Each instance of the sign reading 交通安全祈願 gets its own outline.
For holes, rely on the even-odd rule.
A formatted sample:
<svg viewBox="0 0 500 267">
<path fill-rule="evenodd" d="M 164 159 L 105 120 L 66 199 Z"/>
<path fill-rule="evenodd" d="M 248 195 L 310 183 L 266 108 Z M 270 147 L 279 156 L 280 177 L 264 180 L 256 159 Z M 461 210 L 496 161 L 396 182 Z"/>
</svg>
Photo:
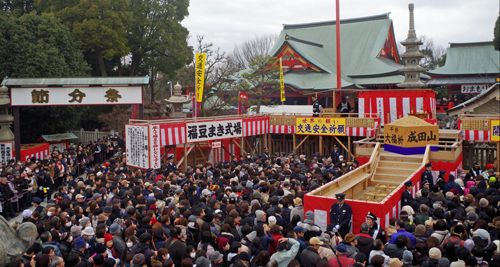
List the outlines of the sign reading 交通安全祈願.
<svg viewBox="0 0 500 267">
<path fill-rule="evenodd" d="M 311 135 L 334 136 L 346 136 L 346 118 L 338 118 L 316 117 L 296 117 L 296 134 L 305 135 Z"/>
<path fill-rule="evenodd" d="M 242 137 L 242 120 L 226 120 L 222 121 L 212 121 L 193 123 L 186 123 L 186 130 L 187 142 L 196 142 L 229 138 Z"/>
<path fill-rule="evenodd" d="M 147 169 L 149 168 L 149 142 L 148 125 L 125 125 L 126 143 L 126 159 L 127 165 L 140 168 Z"/>
<path fill-rule="evenodd" d="M 96 105 L 103 104 L 107 105 L 124 104 L 142 104 L 142 86 L 125 86 L 123 87 L 59 87 L 37 88 L 11 88 L 11 106 L 33 106 L 66 105 Z"/>
</svg>

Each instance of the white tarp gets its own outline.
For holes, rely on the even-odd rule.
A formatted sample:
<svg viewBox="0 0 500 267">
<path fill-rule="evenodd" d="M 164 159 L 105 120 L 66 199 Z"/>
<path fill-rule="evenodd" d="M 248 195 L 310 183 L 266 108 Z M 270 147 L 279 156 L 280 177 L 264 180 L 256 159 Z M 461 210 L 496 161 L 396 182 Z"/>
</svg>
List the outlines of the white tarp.
<svg viewBox="0 0 500 267">
<path fill-rule="evenodd" d="M 312 105 L 276 105 L 274 106 L 261 106 L 260 109 L 260 113 L 269 113 L 284 114 L 282 113 L 288 114 L 307 115 L 311 116 L 313 112 L 313 108 Z M 257 106 L 251 106 L 248 110 L 249 115 L 250 114 L 256 114 L 255 110 Z"/>
</svg>

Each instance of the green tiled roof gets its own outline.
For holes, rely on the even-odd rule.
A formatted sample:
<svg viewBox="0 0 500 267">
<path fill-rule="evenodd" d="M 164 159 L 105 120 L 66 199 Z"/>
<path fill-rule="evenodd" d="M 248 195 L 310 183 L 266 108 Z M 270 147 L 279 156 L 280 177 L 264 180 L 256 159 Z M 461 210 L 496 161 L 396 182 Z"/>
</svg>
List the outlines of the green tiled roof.
<svg viewBox="0 0 500 267">
<path fill-rule="evenodd" d="M 392 24 L 389 14 L 383 14 L 378 16 L 341 20 L 340 30 L 342 71 L 342 87 L 359 87 L 363 85 L 356 81 L 359 77 L 364 84 L 392 84 L 404 80 L 398 69 L 403 66 L 387 58 L 378 58 L 379 53 L 383 47 Z M 276 56 L 281 50 L 284 44 L 288 44 L 306 60 L 323 70 L 323 73 L 299 73 L 295 71 L 287 72 L 284 77 L 286 84 L 293 86 L 298 90 L 336 88 L 336 45 L 335 38 L 336 32 L 335 21 L 313 23 L 285 25 L 269 54 Z M 287 41 L 286 35 L 290 36 Z"/>
<path fill-rule="evenodd" d="M 447 49 L 447 53 L 445 65 L 429 72 L 430 74 L 445 75 L 489 74 L 498 74 L 500 71 L 500 52 L 494 50 L 492 42 L 478 42 L 476 43 L 450 43 L 450 47 Z"/>
</svg>

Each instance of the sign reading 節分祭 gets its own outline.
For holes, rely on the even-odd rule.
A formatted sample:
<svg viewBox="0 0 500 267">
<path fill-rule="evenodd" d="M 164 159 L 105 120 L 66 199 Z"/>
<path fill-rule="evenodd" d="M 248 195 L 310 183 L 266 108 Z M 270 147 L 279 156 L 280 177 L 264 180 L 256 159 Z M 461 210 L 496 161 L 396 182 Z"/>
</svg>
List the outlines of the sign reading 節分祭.
<svg viewBox="0 0 500 267">
<path fill-rule="evenodd" d="M 490 124 L 491 126 L 490 140 L 496 142 L 500 142 L 500 120 L 496 119 L 497 120 L 491 120 Z"/>
<path fill-rule="evenodd" d="M 11 142 L 0 142 L 0 163 L 6 163 L 13 158 L 13 143 Z"/>
<path fill-rule="evenodd" d="M 409 127 L 387 125 L 384 128 L 384 143 L 386 144 L 398 146 L 403 147 L 424 147 L 429 144 L 432 145 L 439 145 L 439 140 L 438 133 L 439 129 L 438 126 L 431 126 Z"/>
<path fill-rule="evenodd" d="M 296 117 L 296 134 L 305 135 L 318 135 L 341 136 L 346 136 L 346 118 L 337 118 L 315 117 Z"/>
<path fill-rule="evenodd" d="M 148 125 L 125 125 L 126 145 L 126 157 L 127 165 L 139 168 L 148 169 L 150 164 L 149 159 L 149 142 Z"/>
<path fill-rule="evenodd" d="M 51 105 L 95 105 L 132 104 L 142 104 L 142 86 L 124 86 L 122 87 L 58 87 L 36 88 L 12 88 L 11 90 L 12 106 L 28 106 Z"/>
<path fill-rule="evenodd" d="M 186 123 L 186 130 L 187 142 L 196 142 L 229 138 L 242 137 L 242 119 L 238 120 L 211 121 L 204 122 L 190 123 Z"/>
</svg>

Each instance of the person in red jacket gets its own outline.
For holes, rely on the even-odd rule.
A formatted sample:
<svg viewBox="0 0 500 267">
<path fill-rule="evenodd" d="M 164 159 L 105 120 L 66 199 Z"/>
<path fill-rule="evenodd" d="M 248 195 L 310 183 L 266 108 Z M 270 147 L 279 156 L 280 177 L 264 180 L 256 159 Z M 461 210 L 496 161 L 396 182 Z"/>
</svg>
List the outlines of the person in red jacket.
<svg viewBox="0 0 500 267">
<path fill-rule="evenodd" d="M 337 257 L 335 258 L 331 258 L 329 261 L 329 266 L 332 267 L 339 267 L 352 266 L 356 263 L 354 259 L 350 258 L 348 258 L 345 254 L 347 250 L 347 248 L 345 244 L 341 243 L 340 244 L 334 247 L 334 249 L 337 253 Z"/>
</svg>

